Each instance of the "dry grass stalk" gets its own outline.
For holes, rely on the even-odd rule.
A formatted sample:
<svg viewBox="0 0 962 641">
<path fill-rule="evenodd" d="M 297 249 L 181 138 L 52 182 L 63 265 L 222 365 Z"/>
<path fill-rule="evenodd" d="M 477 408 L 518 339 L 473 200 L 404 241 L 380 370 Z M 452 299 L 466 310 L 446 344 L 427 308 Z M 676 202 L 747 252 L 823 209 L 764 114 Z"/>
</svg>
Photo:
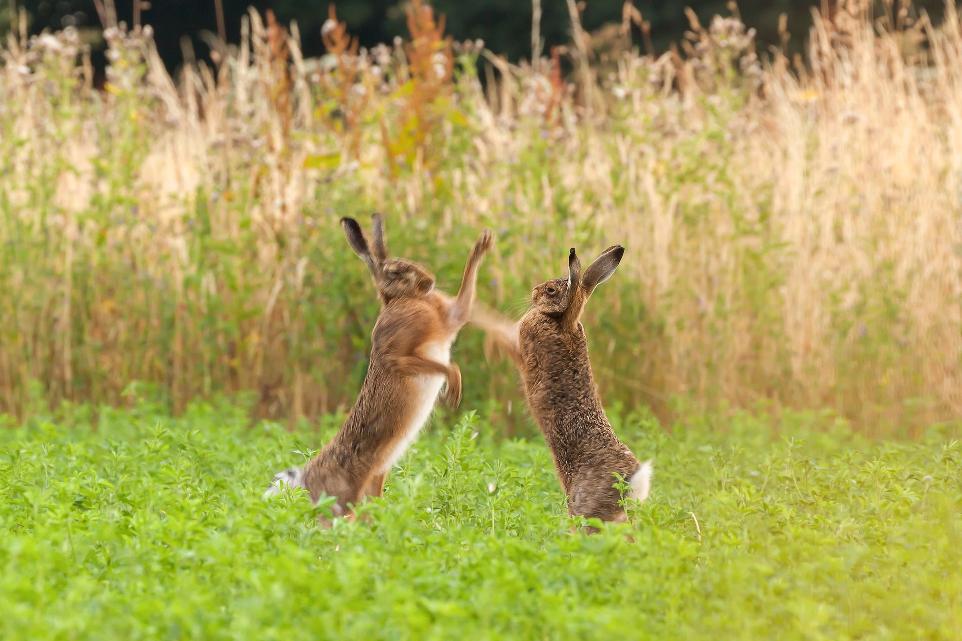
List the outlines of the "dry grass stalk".
<svg viewBox="0 0 962 641">
<path fill-rule="evenodd" d="M 543 257 L 560 247 L 627 245 L 622 277 L 589 319 L 604 397 L 669 412 L 674 398 L 694 398 L 705 405 L 829 408 L 872 432 L 956 418 L 962 411 L 962 26 L 953 8 L 938 28 L 894 9 L 881 31 L 864 4 L 834 3 L 833 15 L 816 22 L 804 71 L 780 57 L 765 67 L 756 59 L 752 33 L 733 17 L 694 26 L 681 52 L 657 59 L 628 51 L 588 67 L 567 84 L 560 74 L 562 51 L 535 65 L 502 65 L 490 102 L 471 71 L 478 47 L 453 46 L 428 6 L 415 1 L 409 11 L 410 41 L 364 53 L 332 14 L 325 36 L 329 57 L 305 61 L 282 25 L 250 15 L 241 47 L 223 57 L 215 71 L 190 67 L 176 80 L 167 75 L 145 30 L 107 30 L 110 64 L 105 92 L 94 89 L 84 48 L 72 30 L 7 42 L 0 67 L 0 290 L 8 293 L 0 310 L 0 410 L 20 414 L 67 401 L 119 402 L 130 380 L 150 382 L 174 408 L 213 392 L 255 390 L 261 416 L 317 415 L 349 400 L 364 361 L 364 334 L 375 305 L 362 274 L 340 267 L 348 249 L 331 238 L 337 217 L 380 208 L 393 220 L 398 251 L 435 266 L 443 283 L 455 273 L 463 244 L 484 224 L 500 231 L 499 252 L 481 296 L 510 309 L 555 268 Z M 515 380 L 474 368 L 464 371 L 477 396 L 517 399 Z M 463 350 L 480 355 L 481 340 L 465 334 Z M 591 123 L 584 118 L 589 85 Z"/>
</svg>

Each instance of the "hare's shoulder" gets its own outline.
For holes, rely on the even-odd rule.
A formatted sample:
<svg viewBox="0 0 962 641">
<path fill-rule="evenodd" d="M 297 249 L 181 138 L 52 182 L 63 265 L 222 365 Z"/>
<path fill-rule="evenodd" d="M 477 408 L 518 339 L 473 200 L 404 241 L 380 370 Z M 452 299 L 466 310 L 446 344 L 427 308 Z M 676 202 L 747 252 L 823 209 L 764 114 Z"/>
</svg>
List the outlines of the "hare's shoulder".
<svg viewBox="0 0 962 641">
<path fill-rule="evenodd" d="M 574 331 L 564 329 L 556 319 L 540 314 L 526 316 L 519 324 L 519 339 L 523 353 L 535 358 L 544 366 L 557 360 L 563 363 L 587 361 L 586 339 L 580 322 Z"/>
<path fill-rule="evenodd" d="M 437 333 L 444 331 L 444 319 L 442 313 L 430 299 L 424 298 L 412 298 L 395 301 L 384 307 L 375 324 L 372 334 L 375 344 L 410 339 L 416 343 L 425 340 Z"/>
<path fill-rule="evenodd" d="M 439 317 L 448 305 L 449 298 L 440 292 L 431 292 L 425 295 L 414 297 L 406 297 L 394 300 L 384 307 L 379 315 L 378 322 L 385 320 L 415 318 Z"/>
</svg>

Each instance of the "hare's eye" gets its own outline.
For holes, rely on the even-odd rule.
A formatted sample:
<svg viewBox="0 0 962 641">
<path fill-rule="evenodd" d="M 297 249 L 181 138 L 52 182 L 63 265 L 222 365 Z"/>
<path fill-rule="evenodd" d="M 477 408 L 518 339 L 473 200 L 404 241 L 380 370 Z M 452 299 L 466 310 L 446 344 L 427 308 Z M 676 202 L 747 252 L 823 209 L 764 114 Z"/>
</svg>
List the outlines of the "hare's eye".
<svg viewBox="0 0 962 641">
<path fill-rule="evenodd" d="M 546 290 L 548 294 L 553 296 L 557 293 L 557 289 L 553 286 L 549 286 Z"/>
</svg>

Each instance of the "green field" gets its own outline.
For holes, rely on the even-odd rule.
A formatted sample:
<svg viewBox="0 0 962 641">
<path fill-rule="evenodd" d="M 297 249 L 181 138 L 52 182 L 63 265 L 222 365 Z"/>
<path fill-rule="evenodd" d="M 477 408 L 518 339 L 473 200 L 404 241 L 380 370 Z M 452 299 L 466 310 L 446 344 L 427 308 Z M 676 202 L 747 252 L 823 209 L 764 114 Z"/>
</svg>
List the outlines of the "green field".
<svg viewBox="0 0 962 641">
<path fill-rule="evenodd" d="M 629 525 L 607 527 L 596 537 L 573 532 L 548 452 L 540 439 L 500 440 L 495 426 L 472 414 L 453 419 L 439 414 L 388 481 L 385 497 L 365 506 L 365 520 L 320 530 L 305 494 L 291 493 L 271 502 L 260 497 L 272 473 L 305 457 L 338 427 L 337 415 L 291 433 L 276 423 L 251 424 L 243 409 L 227 404 L 195 405 L 175 420 L 153 406 L 101 411 L 95 430 L 82 415 L 58 422 L 35 419 L 22 428 L 0 430 L 0 634 L 4 641 L 56 639 L 589 639 L 957 639 L 962 626 L 962 446 L 949 429 L 932 428 L 922 442 L 872 442 L 843 429 L 814 431 L 814 416 L 783 417 L 777 425 L 746 415 L 664 428 L 648 417 L 612 417 L 616 429 L 638 454 L 657 461 L 652 499 L 634 512 Z"/>
</svg>

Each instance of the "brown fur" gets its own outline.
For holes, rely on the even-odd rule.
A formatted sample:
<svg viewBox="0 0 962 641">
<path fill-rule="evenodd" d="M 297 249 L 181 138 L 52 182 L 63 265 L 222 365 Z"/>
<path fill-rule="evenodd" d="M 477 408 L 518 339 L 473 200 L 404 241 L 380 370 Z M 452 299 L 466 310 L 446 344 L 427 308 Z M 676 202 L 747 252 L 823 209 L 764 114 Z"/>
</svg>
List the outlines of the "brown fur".
<svg viewBox="0 0 962 641">
<path fill-rule="evenodd" d="M 335 516 L 348 515 L 351 508 L 366 496 L 380 496 L 391 457 L 400 456 L 396 449 L 422 425 L 410 424 L 419 407 L 417 402 L 426 375 L 444 375 L 446 383 L 445 399 L 452 407 L 459 405 L 461 394 L 461 375 L 457 365 L 439 362 L 434 355 L 448 350 L 471 312 L 480 262 L 492 243 L 491 232 L 485 231 L 474 246 L 468 259 L 458 296 L 453 298 L 433 289 L 434 276 L 423 267 L 408 261 L 387 259 L 381 216 L 374 214 L 374 247 L 369 247 L 356 221 L 349 219 L 342 220 L 350 245 L 369 266 L 382 302 L 382 308 L 373 330 L 370 364 L 357 399 L 339 433 L 304 467 L 302 481 L 314 502 L 324 495 L 335 497 Z"/>
<path fill-rule="evenodd" d="M 592 373 L 584 330 L 580 320 L 585 303 L 595 287 L 609 277 L 621 260 L 624 248 L 617 246 L 608 249 L 582 274 L 574 248 L 569 255 L 569 279 L 548 280 L 532 291 L 532 306 L 516 326 L 481 308 L 472 315 L 472 322 L 485 329 L 496 344 L 510 355 L 518 366 L 529 406 L 553 454 L 560 482 L 567 495 L 570 514 L 597 518 L 607 521 L 625 521 L 626 515 L 620 503 L 621 495 L 615 487 L 617 473 L 628 481 L 641 467 L 639 461 L 615 434 L 605 414 Z"/>
</svg>

